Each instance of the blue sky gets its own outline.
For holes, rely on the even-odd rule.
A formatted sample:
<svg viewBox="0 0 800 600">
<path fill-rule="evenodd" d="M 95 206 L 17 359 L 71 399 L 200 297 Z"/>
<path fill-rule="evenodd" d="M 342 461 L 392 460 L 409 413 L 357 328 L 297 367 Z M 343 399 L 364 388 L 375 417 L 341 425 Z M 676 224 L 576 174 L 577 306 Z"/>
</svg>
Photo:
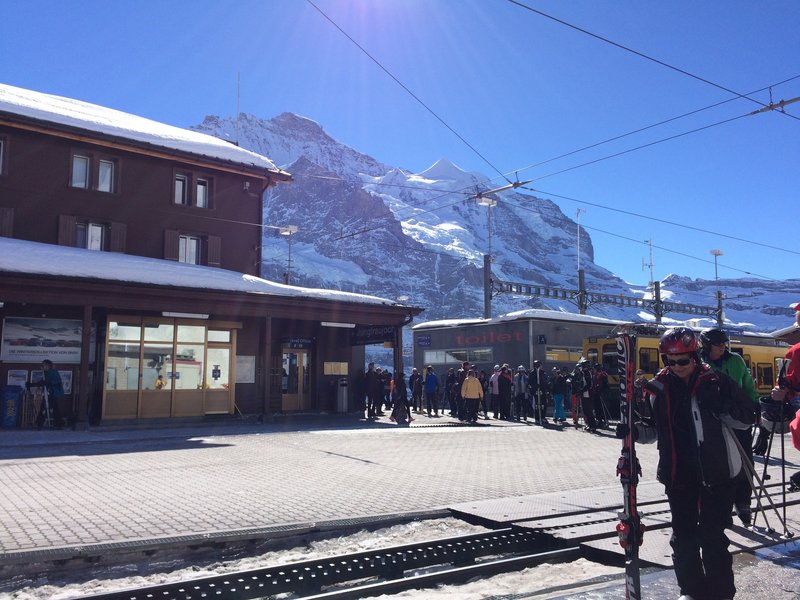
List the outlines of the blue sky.
<svg viewBox="0 0 800 600">
<path fill-rule="evenodd" d="M 596 262 L 633 283 L 647 283 L 650 239 L 656 279 L 674 273 L 700 278 L 714 278 L 713 248 L 724 251 L 718 260 L 720 278 L 758 275 L 773 279 L 797 278 L 800 135 L 800 102 L 786 109 L 794 118 L 774 112 L 745 116 L 759 105 L 504 0 L 312 0 L 159 0 L 79 1 L 4 0 L 0 6 L 0 82 L 71 97 L 186 127 L 200 123 L 206 115 L 234 116 L 240 74 L 240 110 L 268 119 L 287 110 L 317 120 L 332 137 L 387 164 L 421 172 L 441 157 L 491 177 L 531 180 L 537 195 L 552 199 L 574 220 L 577 208 L 594 242 Z M 773 100 L 800 97 L 800 77 L 800 63 L 800 3 L 794 0 L 637 2 L 625 0 L 519 1 L 525 5 L 743 95 L 773 85 Z M 722 102 L 719 106 L 568 157 L 540 164 L 586 146 Z M 375 62 L 331 23 L 331 19 L 375 59 Z M 768 90 L 751 96 L 767 104 Z M 387 70 L 428 108 L 386 74 Z"/>
</svg>

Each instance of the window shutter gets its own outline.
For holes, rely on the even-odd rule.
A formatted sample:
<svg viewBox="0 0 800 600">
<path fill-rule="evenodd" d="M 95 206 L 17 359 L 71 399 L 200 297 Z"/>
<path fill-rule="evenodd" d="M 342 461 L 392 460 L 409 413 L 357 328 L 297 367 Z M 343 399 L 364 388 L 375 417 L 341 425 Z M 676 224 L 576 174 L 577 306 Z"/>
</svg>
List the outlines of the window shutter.
<svg viewBox="0 0 800 600">
<path fill-rule="evenodd" d="M 14 209 L 11 207 L 0 207 L 0 236 L 5 237 L 13 237 L 13 225 Z"/>
<path fill-rule="evenodd" d="M 179 232 L 176 230 L 165 230 L 164 247 L 164 258 L 167 260 L 179 261 Z"/>
<path fill-rule="evenodd" d="M 208 252 L 207 253 L 208 258 L 207 263 L 208 266 L 217 267 L 221 267 L 221 237 L 217 236 L 211 236 L 209 235 L 207 239 Z"/>
<path fill-rule="evenodd" d="M 65 246 L 75 246 L 76 240 L 76 220 L 75 216 L 69 215 L 59 215 L 58 234 L 58 244 Z"/>
<path fill-rule="evenodd" d="M 110 225 L 110 232 L 109 251 L 114 252 L 119 252 L 124 253 L 126 248 L 126 231 L 127 227 L 125 223 L 112 222 Z"/>
</svg>

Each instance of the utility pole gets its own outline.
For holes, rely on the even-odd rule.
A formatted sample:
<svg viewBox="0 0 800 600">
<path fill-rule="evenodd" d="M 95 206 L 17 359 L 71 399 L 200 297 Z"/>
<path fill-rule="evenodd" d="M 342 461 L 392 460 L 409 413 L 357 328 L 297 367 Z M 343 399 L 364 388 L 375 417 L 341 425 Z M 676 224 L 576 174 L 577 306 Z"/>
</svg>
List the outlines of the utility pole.
<svg viewBox="0 0 800 600">
<path fill-rule="evenodd" d="M 650 274 L 649 281 L 649 285 L 652 286 L 654 279 L 654 273 L 653 252 L 652 239 L 643 241 L 649 245 L 649 263 L 643 263 L 643 268 L 648 265 Z"/>
<path fill-rule="evenodd" d="M 722 304 L 722 293 L 719 286 L 718 279 L 718 257 L 723 255 L 722 251 L 718 249 L 713 249 L 709 252 L 714 256 L 715 272 L 715 279 L 717 287 L 716 293 L 717 301 L 717 326 L 721 329 L 724 323 Z"/>
</svg>

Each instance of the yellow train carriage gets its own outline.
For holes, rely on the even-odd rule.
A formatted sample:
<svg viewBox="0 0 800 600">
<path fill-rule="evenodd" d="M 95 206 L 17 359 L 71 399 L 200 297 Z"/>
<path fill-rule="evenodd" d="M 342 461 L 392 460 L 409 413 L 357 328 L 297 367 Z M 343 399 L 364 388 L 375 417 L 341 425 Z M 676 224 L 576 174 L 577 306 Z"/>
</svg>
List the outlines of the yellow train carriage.
<svg viewBox="0 0 800 600">
<path fill-rule="evenodd" d="M 728 334 L 730 338 L 730 350 L 739 354 L 743 357 L 755 381 L 757 393 L 761 396 L 766 396 L 775 385 L 788 345 L 766 336 Z M 658 350 L 660 334 L 653 326 L 630 326 L 628 331 L 636 336 L 634 356 L 636 369 L 641 369 L 650 377 L 654 376 L 662 367 Z M 603 338 L 591 337 L 585 338 L 583 344 L 583 355 L 592 364 L 601 363 L 609 375 L 609 385 L 618 395 L 618 368 L 616 344 L 616 338 L 612 336 Z"/>
</svg>

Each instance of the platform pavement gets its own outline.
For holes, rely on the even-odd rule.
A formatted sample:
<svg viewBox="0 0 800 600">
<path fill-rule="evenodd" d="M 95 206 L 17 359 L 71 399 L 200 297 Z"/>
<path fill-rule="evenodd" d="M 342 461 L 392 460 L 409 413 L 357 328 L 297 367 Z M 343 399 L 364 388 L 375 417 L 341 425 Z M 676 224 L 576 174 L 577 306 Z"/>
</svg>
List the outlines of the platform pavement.
<svg viewBox="0 0 800 600">
<path fill-rule="evenodd" d="M 404 515 L 437 516 L 453 503 L 540 494 L 569 489 L 593 490 L 618 484 L 615 473 L 620 443 L 608 432 L 596 435 L 568 428 L 549 428 L 483 419 L 477 427 L 458 426 L 450 417 L 428 418 L 420 414 L 410 428 L 397 426 L 384 417 L 370 423 L 353 414 L 278 419 L 264 424 L 242 422 L 174 428 L 71 431 L 0 430 L 0 534 L 1 563 L 12 567 L 25 561 L 64 558 L 133 547 L 144 548 L 290 531 L 378 521 Z M 654 477 L 656 459 L 655 446 L 639 446 L 645 481 Z"/>
</svg>

